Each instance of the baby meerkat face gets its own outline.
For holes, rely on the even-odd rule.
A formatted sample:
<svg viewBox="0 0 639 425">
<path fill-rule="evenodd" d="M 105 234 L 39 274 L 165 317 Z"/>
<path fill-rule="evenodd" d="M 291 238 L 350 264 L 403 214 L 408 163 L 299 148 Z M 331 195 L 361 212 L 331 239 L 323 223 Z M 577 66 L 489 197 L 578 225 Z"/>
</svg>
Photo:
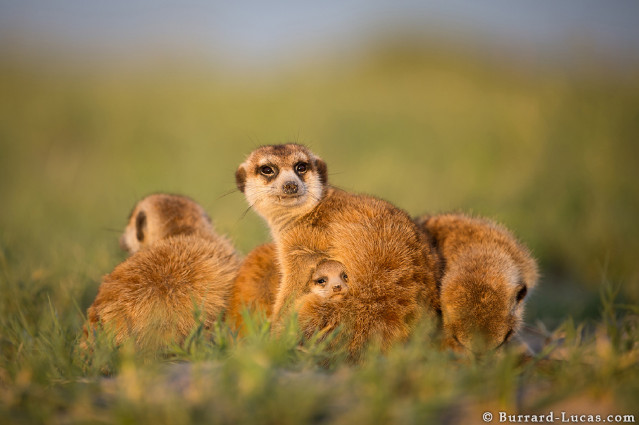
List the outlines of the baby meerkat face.
<svg viewBox="0 0 639 425">
<path fill-rule="evenodd" d="M 348 277 L 344 265 L 340 262 L 332 260 L 325 260 L 319 263 L 312 275 L 310 284 L 311 286 L 311 292 L 326 298 L 342 298 L 348 291 Z"/>
<path fill-rule="evenodd" d="M 244 193 L 249 204 L 270 223 L 275 217 L 288 217 L 292 215 L 304 214 L 318 204 L 322 197 L 327 180 L 326 164 L 305 147 L 297 144 L 262 146 L 251 153 L 245 162 L 241 164 L 236 172 L 236 182 L 238 189 Z"/>
</svg>

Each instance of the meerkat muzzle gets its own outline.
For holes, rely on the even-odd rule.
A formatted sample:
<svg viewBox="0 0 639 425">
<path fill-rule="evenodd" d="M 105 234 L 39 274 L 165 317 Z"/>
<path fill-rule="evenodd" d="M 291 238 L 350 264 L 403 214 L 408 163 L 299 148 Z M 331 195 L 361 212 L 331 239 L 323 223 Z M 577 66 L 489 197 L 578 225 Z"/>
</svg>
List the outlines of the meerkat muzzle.
<svg viewBox="0 0 639 425">
<path fill-rule="evenodd" d="M 283 193 L 288 195 L 292 195 L 297 193 L 298 191 L 298 186 L 296 182 L 292 181 L 288 181 L 283 184 L 282 189 Z"/>
</svg>

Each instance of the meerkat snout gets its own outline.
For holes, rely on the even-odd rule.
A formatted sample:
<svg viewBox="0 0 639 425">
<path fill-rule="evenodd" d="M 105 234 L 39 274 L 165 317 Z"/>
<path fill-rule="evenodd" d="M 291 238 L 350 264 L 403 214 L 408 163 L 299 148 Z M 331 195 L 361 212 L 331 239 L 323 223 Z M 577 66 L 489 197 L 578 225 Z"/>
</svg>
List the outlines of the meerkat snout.
<svg viewBox="0 0 639 425">
<path fill-rule="evenodd" d="M 296 194 L 298 191 L 298 185 L 296 182 L 292 181 L 287 181 L 283 184 L 282 188 L 282 192 L 283 190 L 284 194 L 291 195 Z"/>
</svg>

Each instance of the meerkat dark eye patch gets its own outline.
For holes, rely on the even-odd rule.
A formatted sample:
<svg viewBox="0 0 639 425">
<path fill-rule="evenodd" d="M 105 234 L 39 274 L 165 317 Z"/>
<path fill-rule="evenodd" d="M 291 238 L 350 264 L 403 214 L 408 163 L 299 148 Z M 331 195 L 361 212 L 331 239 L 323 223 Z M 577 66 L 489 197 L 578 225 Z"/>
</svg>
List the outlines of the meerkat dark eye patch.
<svg viewBox="0 0 639 425">
<path fill-rule="evenodd" d="M 259 172 L 263 175 L 267 176 L 271 176 L 275 174 L 275 168 L 267 165 L 262 165 L 264 166 L 259 167 Z"/>
<path fill-rule="evenodd" d="M 144 211 L 141 211 L 137 214 L 136 219 L 136 236 L 138 241 L 142 242 L 144 239 L 144 232 L 146 228 L 146 215 Z"/>
<path fill-rule="evenodd" d="M 244 193 L 246 181 L 246 173 L 245 168 L 241 167 L 235 172 L 236 184 L 237 188 L 243 193 Z"/>
<path fill-rule="evenodd" d="M 525 284 L 521 286 L 521 287 L 517 293 L 516 298 L 516 302 L 519 303 L 522 301 L 527 294 L 527 287 Z"/>
<path fill-rule="evenodd" d="M 304 162 L 300 162 L 296 164 L 294 168 L 295 171 L 298 175 L 306 173 L 306 172 L 308 168 L 308 164 Z"/>
<path fill-rule="evenodd" d="M 324 278 L 321 278 L 316 280 L 316 284 L 323 286 L 325 285 L 326 281 Z"/>
<path fill-rule="evenodd" d="M 342 279 L 346 282 L 348 282 L 348 275 L 345 273 L 342 274 Z"/>
<path fill-rule="evenodd" d="M 513 329 L 510 329 L 505 336 L 503 341 L 502 344 L 506 343 L 512 337 L 513 333 Z"/>
<path fill-rule="evenodd" d="M 322 184 L 326 184 L 328 179 L 327 171 L 327 167 L 326 163 L 322 160 L 318 158 L 318 159 L 315 160 L 315 165 L 320 181 Z"/>
</svg>

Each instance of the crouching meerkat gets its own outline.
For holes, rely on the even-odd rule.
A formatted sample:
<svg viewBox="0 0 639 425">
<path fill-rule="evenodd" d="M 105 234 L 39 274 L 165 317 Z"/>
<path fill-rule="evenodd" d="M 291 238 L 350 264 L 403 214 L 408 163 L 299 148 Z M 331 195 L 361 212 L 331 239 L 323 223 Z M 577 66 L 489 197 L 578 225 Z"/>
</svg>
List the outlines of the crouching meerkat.
<svg viewBox="0 0 639 425">
<path fill-rule="evenodd" d="M 527 248 L 518 242 L 507 229 L 490 220 L 470 217 L 462 214 L 444 214 L 432 216 L 425 216 L 415 219 L 419 226 L 431 237 L 431 241 L 439 252 L 445 267 L 441 283 L 441 305 L 444 345 L 459 351 L 467 350 L 479 352 L 499 347 L 509 340 L 520 328 L 524 309 L 524 300 L 529 291 L 536 286 L 538 278 L 537 265 Z"/>
<path fill-rule="evenodd" d="M 100 325 L 113 333 L 117 345 L 131 338 L 139 348 L 158 349 L 172 342 L 180 343 L 201 319 L 206 327 L 210 327 L 226 307 L 232 285 L 241 262 L 232 244 L 225 238 L 215 233 L 208 218 L 199 205 L 187 198 L 171 195 L 156 194 L 146 198 L 136 206 L 123 237 L 133 254 L 102 279 L 96 298 L 87 311 L 89 324 L 85 331 L 85 337 L 90 338 L 94 327 Z M 135 227 L 135 241 L 127 239 L 132 222 Z M 145 220 L 137 219 L 143 212 Z M 202 313 L 200 318 L 196 317 L 196 312 Z"/>
<path fill-rule="evenodd" d="M 342 263 L 348 272 L 349 281 L 348 294 L 338 303 L 331 303 L 330 314 L 301 322 L 305 335 L 325 327 L 322 321 L 333 322 L 338 321 L 349 332 L 348 345 L 352 360 L 356 360 L 363 347 L 370 341 L 377 341 L 384 349 L 394 342 L 406 338 L 425 309 L 436 312 L 439 308 L 439 295 L 437 285 L 438 260 L 426 242 L 426 237 L 405 212 L 385 201 L 368 196 L 351 194 L 327 185 L 327 167 L 324 161 L 305 147 L 297 144 L 262 146 L 252 152 L 236 171 L 237 186 L 245 195 L 248 202 L 267 222 L 277 249 L 277 256 L 281 273 L 281 280 L 273 308 L 272 318 L 276 332 L 282 319 L 298 305 L 297 300 L 311 291 L 307 284 L 313 270 L 322 260 L 329 259 Z M 328 303 L 332 300 L 319 298 L 318 302 Z"/>
</svg>

